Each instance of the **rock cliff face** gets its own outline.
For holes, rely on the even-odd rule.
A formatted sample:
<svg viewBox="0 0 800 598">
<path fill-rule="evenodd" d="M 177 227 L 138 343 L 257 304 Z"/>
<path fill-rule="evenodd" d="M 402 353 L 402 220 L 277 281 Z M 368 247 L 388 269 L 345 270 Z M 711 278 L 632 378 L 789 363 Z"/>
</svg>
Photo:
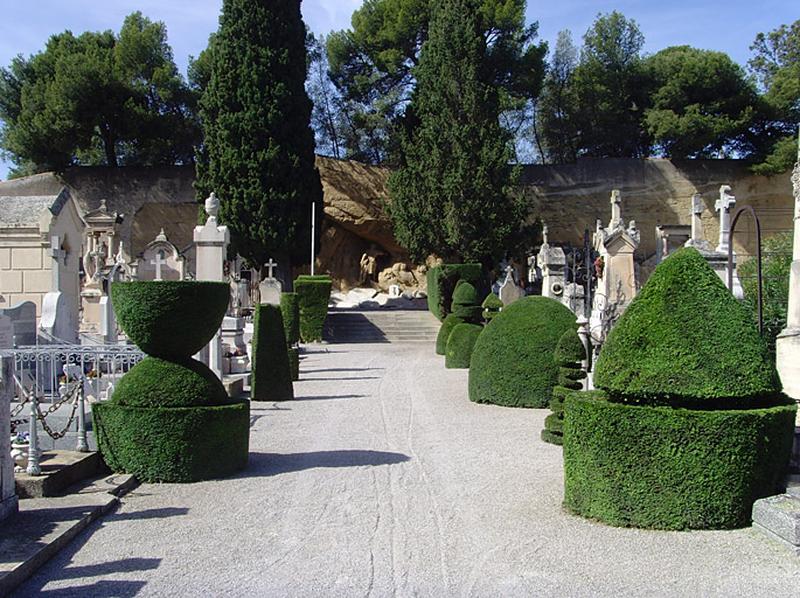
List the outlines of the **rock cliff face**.
<svg viewBox="0 0 800 598">
<path fill-rule="evenodd" d="M 560 166 L 529 166 L 524 169 L 521 184 L 530 204 L 530 220 L 539 217 L 548 224 L 550 242 L 581 244 L 584 228 L 593 231 L 597 218 L 606 223 L 610 215 L 609 194 L 614 187 L 622 191 L 624 220 L 635 220 L 642 236 L 639 259 L 644 260 L 655 254 L 655 227 L 659 224 L 690 224 L 692 194 L 701 193 L 706 207 L 702 217 L 707 238 L 716 246 L 719 222 L 714 207 L 721 184 L 730 184 L 738 206 L 752 205 L 761 217 L 764 236 L 792 229 L 793 203 L 789 174 L 770 177 L 752 176 L 744 162 L 725 160 L 699 160 L 693 161 L 600 159 L 582 160 L 576 164 Z M 65 185 L 85 212 L 99 208 L 101 199 L 106 199 L 110 210 L 126 214 L 120 233 L 127 251 L 136 256 L 164 228 L 169 239 L 181 249 L 190 246 L 198 215 L 193 186 L 194 167 L 116 168 L 86 167 L 69 169 L 61 175 L 47 173 L 0 183 L 0 196 L 56 194 Z M 317 163 L 323 183 L 325 211 L 317 269 L 328 272 L 345 288 L 358 284 L 362 280 L 361 259 L 364 254 L 374 258 L 374 281 L 381 272 L 397 263 L 407 263 L 407 253 L 396 241 L 383 207 L 388 199 L 386 184 L 388 169 L 318 156 Z M 734 249 L 743 255 L 755 252 L 754 226 L 746 219 L 741 222 Z"/>
</svg>

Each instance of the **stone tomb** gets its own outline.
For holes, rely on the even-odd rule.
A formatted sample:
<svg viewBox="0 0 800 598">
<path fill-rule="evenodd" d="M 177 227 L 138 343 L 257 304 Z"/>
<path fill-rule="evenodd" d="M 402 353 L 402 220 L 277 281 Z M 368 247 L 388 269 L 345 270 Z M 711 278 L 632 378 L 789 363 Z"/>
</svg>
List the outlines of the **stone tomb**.
<svg viewBox="0 0 800 598">
<path fill-rule="evenodd" d="M 147 245 L 138 264 L 138 280 L 184 280 L 186 276 L 186 266 L 185 259 L 176 246 L 169 241 L 163 228 L 154 240 Z"/>
</svg>

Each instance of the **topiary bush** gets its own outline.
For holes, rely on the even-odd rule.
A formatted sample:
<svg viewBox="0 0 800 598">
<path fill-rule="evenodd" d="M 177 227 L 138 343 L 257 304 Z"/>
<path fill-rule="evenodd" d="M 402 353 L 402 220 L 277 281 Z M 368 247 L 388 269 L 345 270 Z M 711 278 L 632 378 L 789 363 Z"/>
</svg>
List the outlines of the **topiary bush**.
<svg viewBox="0 0 800 598">
<path fill-rule="evenodd" d="M 327 276 L 314 276 L 300 275 L 293 285 L 298 296 L 300 336 L 304 343 L 321 342 L 323 336 L 324 324 L 326 318 L 332 285 L 332 280 Z"/>
<path fill-rule="evenodd" d="M 475 288 L 471 283 L 461 280 L 456 285 L 450 311 L 439 330 L 436 342 L 436 354 L 441 355 L 446 355 L 447 342 L 453 329 L 460 324 L 467 323 L 476 323 L 480 321 L 481 308 L 478 304 L 478 294 Z"/>
<path fill-rule="evenodd" d="M 445 363 L 445 367 L 449 369 L 467 369 L 470 365 L 470 359 L 476 342 L 483 329 L 481 325 L 470 323 L 462 323 L 455 326 L 452 331 L 446 344 Z"/>
<path fill-rule="evenodd" d="M 541 433 L 541 437 L 544 441 L 554 444 L 563 445 L 564 399 L 570 391 L 583 389 L 582 380 L 587 376 L 582 367 L 581 362 L 586 358 L 585 349 L 576 331 L 571 329 L 564 332 L 559 341 L 554 354 L 554 360 L 559 369 L 558 378 L 558 385 L 553 388 L 553 396 L 549 405 L 552 412 L 545 420 L 545 426 Z"/>
<path fill-rule="evenodd" d="M 300 342 L 300 323 L 299 298 L 297 293 L 281 293 L 280 306 L 287 345 L 292 346 Z"/>
<path fill-rule="evenodd" d="M 256 307 L 252 343 L 251 401 L 283 401 L 293 399 L 292 373 L 288 354 L 281 310 L 277 305 L 261 304 Z"/>
<path fill-rule="evenodd" d="M 458 281 L 463 280 L 469 282 L 477 291 L 480 299 L 488 293 L 488 283 L 481 264 L 475 263 L 467 264 L 444 264 L 428 269 L 426 276 L 427 282 L 427 298 L 429 310 L 442 322 L 449 313 L 452 303 L 452 296 Z"/>
<path fill-rule="evenodd" d="M 575 330 L 576 316 L 558 301 L 540 296 L 529 296 L 516 301 L 494 317 L 477 339 L 470 362 L 469 381 L 469 396 L 471 401 L 517 407 L 543 408 L 547 406 L 551 398 L 553 388 L 557 382 L 558 368 L 554 362 L 553 355 L 559 340 L 566 330 Z"/>
<path fill-rule="evenodd" d="M 737 527 L 748 524 L 754 500 L 777 492 L 788 464 L 793 438 L 796 406 L 780 393 L 780 384 L 765 347 L 746 309 L 729 292 L 695 248 L 676 251 L 658 267 L 611 332 L 596 364 L 594 381 L 601 393 L 571 393 L 566 400 L 564 427 L 565 507 L 575 513 L 611 524 L 662 529 L 697 529 Z"/>
<path fill-rule="evenodd" d="M 136 281 L 111 284 L 111 298 L 117 320 L 127 335 L 141 350 L 150 355 L 166 358 L 194 355 L 205 346 L 219 329 L 219 323 L 225 315 L 230 298 L 230 289 L 225 283 L 204 281 Z"/>
<path fill-rule="evenodd" d="M 218 378 L 203 364 L 192 359 L 191 355 L 204 346 L 219 328 L 229 297 L 227 283 L 175 281 L 113 283 L 111 287 L 112 300 L 123 330 L 147 352 L 156 352 L 138 364 L 120 380 L 111 400 L 91 406 L 99 451 L 112 471 L 134 474 L 144 482 L 190 482 L 227 475 L 246 466 L 248 457 L 249 433 L 249 402 L 230 400 Z"/>
<path fill-rule="evenodd" d="M 796 407 L 790 400 L 776 401 L 773 405 L 743 410 L 703 410 L 627 404 L 605 400 L 604 393 L 571 392 L 567 400 L 564 440 L 565 507 L 572 512 L 613 525 L 658 529 L 726 529 L 749 525 L 753 501 L 775 493 L 781 484 L 791 450 Z"/>
<path fill-rule="evenodd" d="M 300 377 L 299 376 L 299 350 L 297 346 L 287 348 L 291 377 L 292 381 L 298 381 Z"/>
<path fill-rule="evenodd" d="M 482 314 L 486 324 L 502 310 L 503 304 L 499 297 L 495 293 L 490 293 L 484 300 L 482 304 L 483 312 Z"/>
</svg>

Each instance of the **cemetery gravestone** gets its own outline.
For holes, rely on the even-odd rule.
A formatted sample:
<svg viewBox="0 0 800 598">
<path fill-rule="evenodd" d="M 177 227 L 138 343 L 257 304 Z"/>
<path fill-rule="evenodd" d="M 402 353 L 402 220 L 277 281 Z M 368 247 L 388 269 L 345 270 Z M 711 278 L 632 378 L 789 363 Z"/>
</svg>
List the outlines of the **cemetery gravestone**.
<svg viewBox="0 0 800 598">
<path fill-rule="evenodd" d="M 506 276 L 505 280 L 501 286 L 499 292 L 499 297 L 505 307 L 510 305 L 521 298 L 524 294 L 524 292 L 517 284 L 514 279 L 513 271 L 513 267 L 509 265 L 506 268 Z"/>
<path fill-rule="evenodd" d="M 282 283 L 274 277 L 274 269 L 279 265 L 271 259 L 266 265 L 268 271 L 267 278 L 262 281 L 259 286 L 260 296 L 260 301 L 262 304 L 279 305 L 282 291 Z"/>
</svg>

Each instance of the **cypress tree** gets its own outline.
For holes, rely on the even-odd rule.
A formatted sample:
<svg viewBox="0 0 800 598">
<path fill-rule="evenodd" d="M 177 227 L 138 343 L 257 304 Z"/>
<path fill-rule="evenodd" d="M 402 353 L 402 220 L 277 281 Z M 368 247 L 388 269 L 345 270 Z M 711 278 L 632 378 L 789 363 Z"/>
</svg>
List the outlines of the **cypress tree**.
<svg viewBox="0 0 800 598">
<path fill-rule="evenodd" d="M 419 65 L 415 71 L 417 86 L 406 114 L 407 124 L 418 124 L 402 138 L 400 167 L 390 178 L 391 203 L 389 207 L 398 241 L 409 250 L 414 259 L 423 260 L 429 253 L 436 253 L 451 262 L 476 261 L 487 263 L 501 255 L 509 238 L 518 230 L 522 215 L 519 201 L 509 196 L 509 189 L 517 177 L 517 171 L 510 164 L 512 153 L 510 134 L 499 125 L 500 99 L 495 82 L 490 81 L 486 40 L 481 31 L 478 18 L 479 8 L 477 0 L 443 0 L 435 4 L 428 39 L 421 49 Z"/>
<path fill-rule="evenodd" d="M 255 266 L 261 266 L 271 257 L 277 257 L 287 281 L 291 281 L 291 263 L 308 263 L 307 244 L 309 240 L 311 204 L 316 201 L 318 219 L 322 214 L 322 192 L 319 174 L 315 166 L 314 139 L 310 124 L 312 106 L 305 89 L 307 61 L 305 42 L 306 30 L 300 12 L 300 0 L 224 0 L 219 29 L 210 48 L 211 76 L 200 103 L 200 114 L 204 132 L 204 145 L 198 150 L 196 187 L 201 200 L 214 190 L 221 200 L 220 218 L 230 228 L 234 249 Z"/>
</svg>

